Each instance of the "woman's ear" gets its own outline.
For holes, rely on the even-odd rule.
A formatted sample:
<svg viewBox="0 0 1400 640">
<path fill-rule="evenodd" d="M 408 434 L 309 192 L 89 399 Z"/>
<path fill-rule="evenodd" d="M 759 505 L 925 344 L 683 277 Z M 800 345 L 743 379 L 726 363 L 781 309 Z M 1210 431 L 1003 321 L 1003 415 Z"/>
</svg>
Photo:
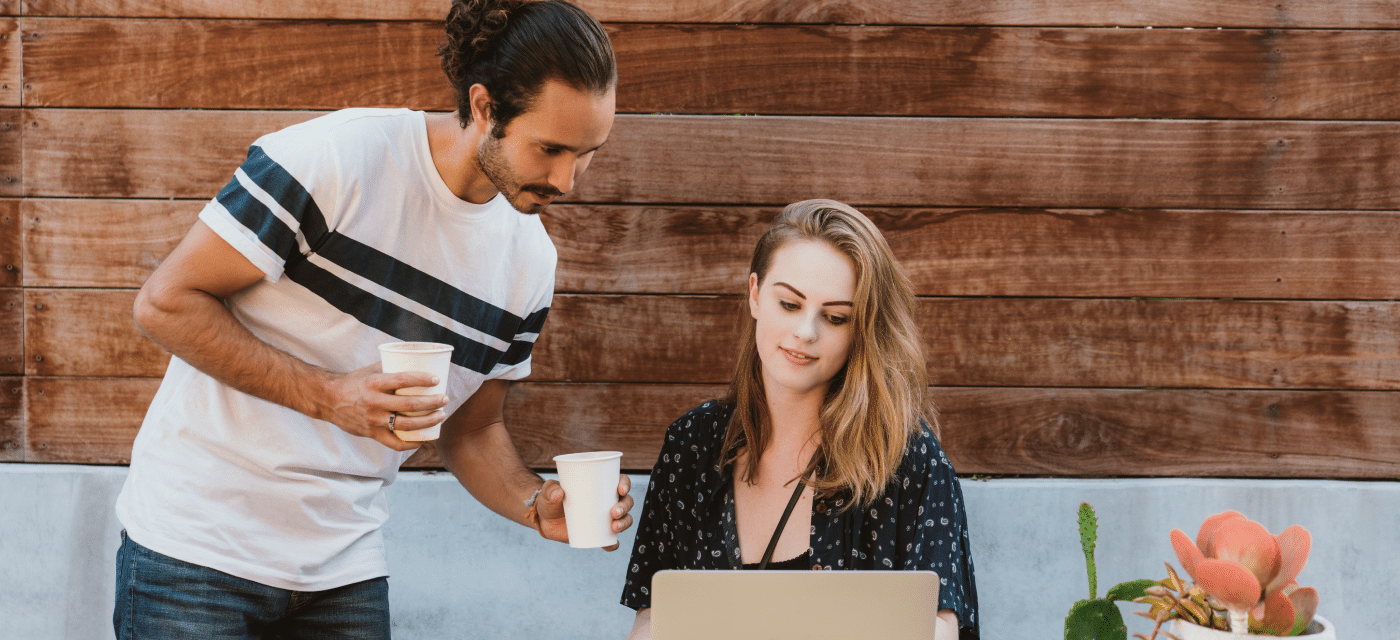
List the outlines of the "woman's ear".
<svg viewBox="0 0 1400 640">
<path fill-rule="evenodd" d="M 751 273 L 749 277 L 749 304 L 752 317 L 757 320 L 758 310 L 758 302 L 759 280 L 756 273 Z"/>
</svg>

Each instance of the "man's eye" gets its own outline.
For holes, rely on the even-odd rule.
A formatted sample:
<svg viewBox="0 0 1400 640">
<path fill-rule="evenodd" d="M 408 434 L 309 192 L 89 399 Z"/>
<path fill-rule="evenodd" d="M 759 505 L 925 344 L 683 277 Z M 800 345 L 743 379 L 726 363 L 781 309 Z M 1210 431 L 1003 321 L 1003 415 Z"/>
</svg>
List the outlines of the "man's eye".
<svg viewBox="0 0 1400 640">
<path fill-rule="evenodd" d="M 563 151 L 557 148 L 544 147 L 543 152 L 547 155 L 557 155 Z"/>
</svg>

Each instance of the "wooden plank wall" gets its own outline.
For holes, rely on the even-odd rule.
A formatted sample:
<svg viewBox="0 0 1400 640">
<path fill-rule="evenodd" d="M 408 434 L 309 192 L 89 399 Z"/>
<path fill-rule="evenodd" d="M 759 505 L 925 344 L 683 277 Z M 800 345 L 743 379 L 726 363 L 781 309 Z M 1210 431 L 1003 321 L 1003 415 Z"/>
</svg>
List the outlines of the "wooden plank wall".
<svg viewBox="0 0 1400 640">
<path fill-rule="evenodd" d="M 1040 476 L 1183 476 L 1389 478 L 1400 476 L 1400 305 L 1400 6 L 1388 0 L 959 0 L 911 3 L 903 0 L 584 0 L 614 38 L 621 75 L 615 133 L 578 190 L 544 218 L 561 254 L 557 298 L 530 380 L 514 386 L 509 402 L 514 437 L 531 464 L 546 469 L 555 453 L 586 448 L 621 448 L 627 469 L 649 469 L 668 421 L 721 390 L 732 364 L 748 252 L 767 221 L 788 201 L 827 196 L 860 206 L 882 226 L 916 285 L 945 445 L 960 473 Z M 433 54 L 445 1 L 0 0 L 0 461 L 122 464 L 168 357 L 138 334 L 129 318 L 135 291 L 230 175 L 256 136 L 331 110 L 359 105 L 448 110 L 452 103 Z M 427 449 L 410 466 L 437 465 Z"/>
</svg>

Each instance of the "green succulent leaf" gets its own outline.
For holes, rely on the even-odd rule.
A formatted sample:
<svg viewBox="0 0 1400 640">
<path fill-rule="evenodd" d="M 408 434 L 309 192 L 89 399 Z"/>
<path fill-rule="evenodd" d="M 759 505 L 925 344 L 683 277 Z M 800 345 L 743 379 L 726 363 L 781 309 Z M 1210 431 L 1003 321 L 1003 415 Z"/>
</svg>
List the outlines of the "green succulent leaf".
<svg viewBox="0 0 1400 640">
<path fill-rule="evenodd" d="M 1079 600 L 1071 609 L 1065 620 L 1065 640 L 1127 640 L 1127 630 L 1120 611 L 1112 600 L 1104 599 Z"/>
<path fill-rule="evenodd" d="M 1158 582 L 1150 579 L 1141 579 L 1132 581 L 1124 582 L 1114 586 L 1106 593 L 1106 598 L 1110 600 L 1121 601 L 1132 601 L 1136 599 L 1147 595 L 1146 589 L 1157 584 Z"/>
</svg>

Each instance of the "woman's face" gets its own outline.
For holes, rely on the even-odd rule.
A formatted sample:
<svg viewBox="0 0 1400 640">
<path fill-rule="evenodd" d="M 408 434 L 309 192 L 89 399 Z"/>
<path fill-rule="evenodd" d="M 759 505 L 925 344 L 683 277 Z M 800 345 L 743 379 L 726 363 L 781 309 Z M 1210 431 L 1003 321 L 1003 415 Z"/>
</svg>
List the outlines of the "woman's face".
<svg viewBox="0 0 1400 640">
<path fill-rule="evenodd" d="M 765 390 L 771 397 L 779 393 L 825 395 L 830 380 L 846 365 L 853 337 L 852 313 L 856 284 L 855 266 L 848 257 L 826 242 L 809 240 L 793 240 L 776 249 L 764 280 L 760 283 L 756 274 L 751 274 L 749 298 L 751 312 L 756 322 L 756 340 Z"/>
</svg>

